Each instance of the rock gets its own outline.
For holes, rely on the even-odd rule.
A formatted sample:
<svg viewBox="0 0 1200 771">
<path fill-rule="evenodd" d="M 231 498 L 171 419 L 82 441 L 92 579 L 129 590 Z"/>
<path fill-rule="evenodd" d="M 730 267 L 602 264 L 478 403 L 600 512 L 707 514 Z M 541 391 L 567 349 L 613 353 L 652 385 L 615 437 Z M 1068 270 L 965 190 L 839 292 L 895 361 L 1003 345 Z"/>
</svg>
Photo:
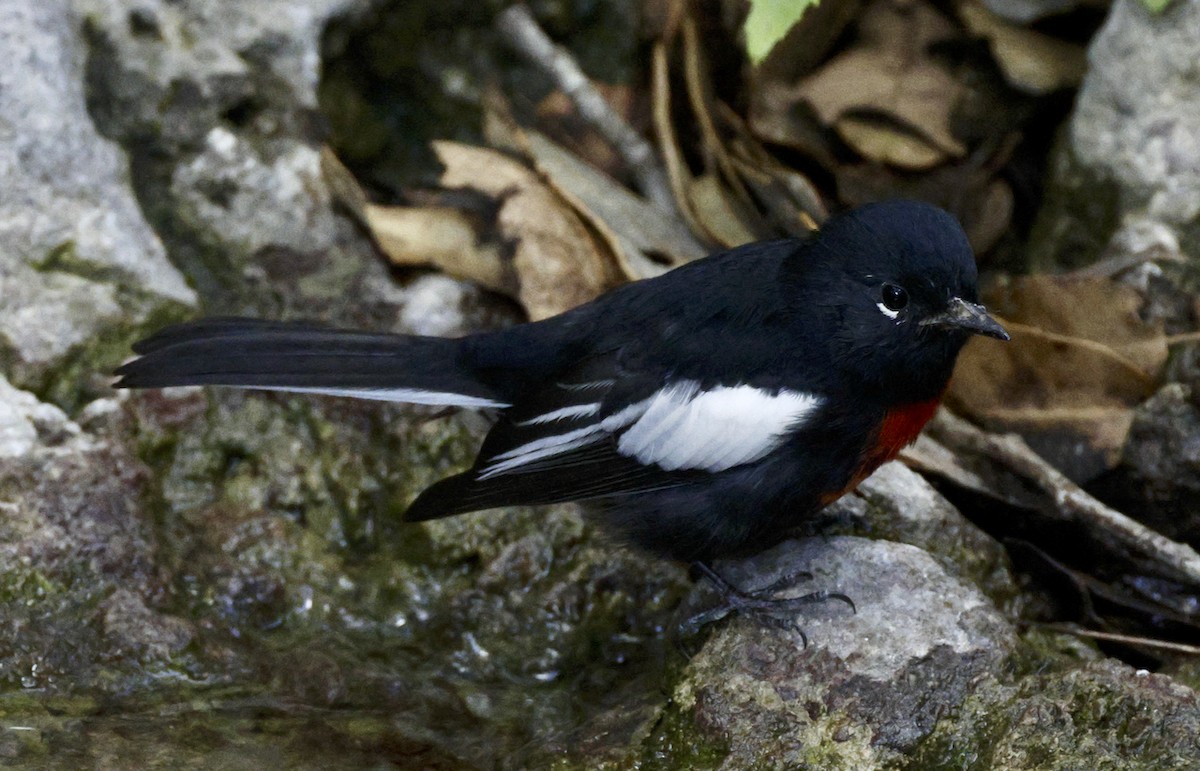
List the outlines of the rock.
<svg viewBox="0 0 1200 771">
<path fill-rule="evenodd" d="M 127 589 L 119 588 L 100 605 L 101 625 L 105 639 L 113 655 L 133 658 L 146 663 L 166 662 L 191 642 L 194 636 L 191 625 L 182 619 L 151 610 L 140 595 Z"/>
<path fill-rule="evenodd" d="M 1200 123 L 1196 119 L 1196 104 L 1200 102 L 1200 79 L 1196 75 L 1196 51 L 1200 49 L 1200 1 L 1171 2 L 1162 13 L 1151 13 L 1139 0 L 1116 0 L 1109 17 L 1089 47 L 1089 65 L 1064 141 L 1055 153 L 1046 202 L 1033 236 L 1033 263 L 1042 268 L 1082 266 L 1095 260 L 1122 229 L 1148 230 L 1161 224 L 1176 234 L 1185 253 L 1194 253 L 1200 245 L 1200 166 L 1194 160 L 1200 156 Z"/>
<path fill-rule="evenodd" d="M 718 630 L 691 663 L 674 689 L 673 702 L 691 720 L 702 739 L 727 744 L 726 767 L 874 768 L 917 746 L 932 730 L 941 716 L 954 710 L 1012 654 L 1017 642 L 1012 626 L 977 589 L 950 575 L 926 553 L 910 545 L 848 537 L 785 543 L 746 562 L 725 568 L 728 579 L 743 587 L 761 586 L 801 569 L 813 572 L 813 580 L 798 588 L 842 591 L 854 600 L 858 613 L 850 613 L 840 602 L 824 602 L 798 620 L 811 642 L 805 649 L 796 635 L 745 618 Z"/>
<path fill-rule="evenodd" d="M 1165 386 L 1137 408 L 1118 468 L 1096 484 L 1098 492 L 1121 510 L 1131 514 L 1168 537 L 1200 546 L 1200 407 L 1193 387 L 1173 382 Z"/>
<path fill-rule="evenodd" d="M 0 270 L 0 346 L 12 364 L 10 375 L 21 385 L 43 388 L 50 373 L 69 354 L 94 346 L 98 337 L 122 337 L 164 307 L 195 304 L 195 294 L 166 259 L 163 247 L 147 224 L 130 190 L 127 163 L 120 149 L 97 132 L 86 109 L 83 89 L 84 43 L 68 0 L 32 3 L 9 2 L 0 5 L 0 56 L 11 64 L 0 71 L 0 123 L 6 140 L 0 144 L 0 170 L 6 183 L 0 189 Z M 66 395 L 72 385 L 59 382 L 58 391 Z"/>
<path fill-rule="evenodd" d="M 87 434 L 61 411 L 0 379 L 0 533 L 0 669 L 0 684 L 8 688 L 50 688 L 83 689 L 104 683 L 119 688 L 126 678 L 140 678 L 142 665 L 170 670 L 173 656 L 186 642 L 185 624 L 149 607 L 148 598 L 162 593 L 153 527 L 141 504 L 147 469 L 118 441 L 109 436 Z M 127 658 L 115 683 L 104 667 Z M 97 623 L 105 633 L 96 634 Z"/>
<path fill-rule="evenodd" d="M 40 401 L 31 393 L 15 388 L 0 374 L 0 461 L 28 457 L 41 443 L 57 443 L 66 435 L 79 435 L 80 428 L 68 419 L 67 415 L 57 407 Z"/>
<path fill-rule="evenodd" d="M 983 0 L 983 4 L 992 12 L 1010 21 L 1021 24 L 1025 24 L 1047 16 L 1068 12 L 1083 4 L 1083 0 Z"/>
<path fill-rule="evenodd" d="M 853 533 L 913 545 L 925 550 L 954 575 L 971 581 L 996 603 L 1007 603 L 1019 593 L 1002 545 L 968 520 L 925 479 L 899 462 L 892 462 L 881 467 L 861 484 L 852 495 L 845 497 L 827 512 L 826 517 L 850 514 Z"/>
<path fill-rule="evenodd" d="M 127 147 L 139 172 L 132 180 L 149 217 L 175 259 L 204 297 L 210 311 L 273 316 L 298 315 L 375 326 L 395 326 L 398 311 L 371 289 L 387 271 L 367 240 L 348 219 L 336 213 L 321 167 L 316 95 L 321 31 L 331 16 L 368 6 L 367 0 L 318 0 L 302 3 L 276 1 L 236 4 L 214 0 L 171 1 L 77 0 L 86 14 L 93 45 L 88 81 L 89 100 L 100 129 Z"/>
<path fill-rule="evenodd" d="M 1194 769 L 1200 756 L 1200 702 L 1196 692 L 1166 676 L 1153 674 L 1109 660 L 1098 660 L 1054 670 L 1028 673 L 1012 685 L 987 680 L 956 713 L 947 715 L 909 763 L 911 768 L 959 767 L 967 757 L 972 767 L 997 769 L 1072 768 Z"/>
</svg>

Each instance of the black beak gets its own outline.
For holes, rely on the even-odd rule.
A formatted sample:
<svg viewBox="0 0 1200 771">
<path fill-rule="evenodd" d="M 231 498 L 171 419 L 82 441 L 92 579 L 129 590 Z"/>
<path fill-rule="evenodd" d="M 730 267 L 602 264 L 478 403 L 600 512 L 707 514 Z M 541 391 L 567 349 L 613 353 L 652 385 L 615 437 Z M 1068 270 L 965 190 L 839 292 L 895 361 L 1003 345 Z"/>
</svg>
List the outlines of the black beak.
<svg viewBox="0 0 1200 771">
<path fill-rule="evenodd" d="M 1005 341 L 1009 340 L 1010 336 L 998 322 L 988 314 L 984 306 L 955 297 L 950 302 L 947 310 L 920 322 L 921 326 L 931 326 L 955 328 Z"/>
</svg>

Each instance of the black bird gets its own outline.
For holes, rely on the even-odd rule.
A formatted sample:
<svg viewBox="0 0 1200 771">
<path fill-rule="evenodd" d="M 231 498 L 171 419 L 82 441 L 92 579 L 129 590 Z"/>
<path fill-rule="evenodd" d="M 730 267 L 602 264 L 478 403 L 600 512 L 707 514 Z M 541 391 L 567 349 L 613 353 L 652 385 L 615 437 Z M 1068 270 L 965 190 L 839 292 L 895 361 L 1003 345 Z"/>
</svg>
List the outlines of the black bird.
<svg viewBox="0 0 1200 771">
<path fill-rule="evenodd" d="M 117 370 L 119 388 L 222 385 L 495 410 L 498 416 L 471 469 L 431 485 L 413 503 L 405 519 L 419 521 L 497 507 L 588 500 L 601 523 L 637 546 L 668 558 L 700 562 L 752 552 L 781 539 L 791 527 L 846 492 L 915 438 L 936 408 L 960 350 L 972 333 L 1008 339 L 1002 327 L 977 303 L 975 262 L 963 230 L 948 213 L 927 204 L 897 201 L 865 206 L 834 218 L 812 236 L 751 244 L 712 255 L 652 279 L 628 284 L 555 318 L 455 339 L 340 330 L 311 325 L 239 319 L 210 319 L 169 327 L 133 346 L 139 356 Z"/>
</svg>

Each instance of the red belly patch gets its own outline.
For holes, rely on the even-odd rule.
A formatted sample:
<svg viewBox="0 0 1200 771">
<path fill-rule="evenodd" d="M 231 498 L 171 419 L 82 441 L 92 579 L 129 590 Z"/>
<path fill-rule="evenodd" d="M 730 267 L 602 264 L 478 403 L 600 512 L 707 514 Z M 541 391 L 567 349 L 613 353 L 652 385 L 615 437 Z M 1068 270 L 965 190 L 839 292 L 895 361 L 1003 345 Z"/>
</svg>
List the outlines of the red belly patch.
<svg viewBox="0 0 1200 771">
<path fill-rule="evenodd" d="M 882 464 L 895 458 L 901 450 L 916 439 L 924 426 L 934 415 L 940 403 L 940 397 L 928 401 L 909 404 L 890 410 L 886 415 L 875 438 L 874 443 L 866 448 L 861 465 L 845 488 L 822 498 L 822 505 L 832 502 L 853 489 Z"/>
</svg>

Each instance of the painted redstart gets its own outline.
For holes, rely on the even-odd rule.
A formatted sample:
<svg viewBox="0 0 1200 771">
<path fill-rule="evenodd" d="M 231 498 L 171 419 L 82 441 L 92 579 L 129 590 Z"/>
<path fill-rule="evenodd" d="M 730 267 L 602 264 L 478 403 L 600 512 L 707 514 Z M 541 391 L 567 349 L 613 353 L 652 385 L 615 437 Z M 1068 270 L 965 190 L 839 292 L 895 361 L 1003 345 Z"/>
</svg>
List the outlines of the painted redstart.
<svg viewBox="0 0 1200 771">
<path fill-rule="evenodd" d="M 139 357 L 119 368 L 117 388 L 151 388 L 185 385 L 221 385 L 494 410 L 498 416 L 471 468 L 428 487 L 412 504 L 405 519 L 419 521 L 497 507 L 587 500 L 601 523 L 643 549 L 678 560 L 699 562 L 751 552 L 781 539 L 790 528 L 845 493 L 918 436 L 946 388 L 958 352 L 973 333 L 1007 340 L 1008 334 L 977 302 L 975 262 L 965 234 L 950 214 L 927 204 L 899 201 L 868 205 L 831 219 L 814 236 L 749 244 L 709 256 L 655 278 L 628 284 L 554 318 L 455 339 L 340 330 L 313 325 L 217 318 L 169 327 L 133 346 Z"/>
</svg>

